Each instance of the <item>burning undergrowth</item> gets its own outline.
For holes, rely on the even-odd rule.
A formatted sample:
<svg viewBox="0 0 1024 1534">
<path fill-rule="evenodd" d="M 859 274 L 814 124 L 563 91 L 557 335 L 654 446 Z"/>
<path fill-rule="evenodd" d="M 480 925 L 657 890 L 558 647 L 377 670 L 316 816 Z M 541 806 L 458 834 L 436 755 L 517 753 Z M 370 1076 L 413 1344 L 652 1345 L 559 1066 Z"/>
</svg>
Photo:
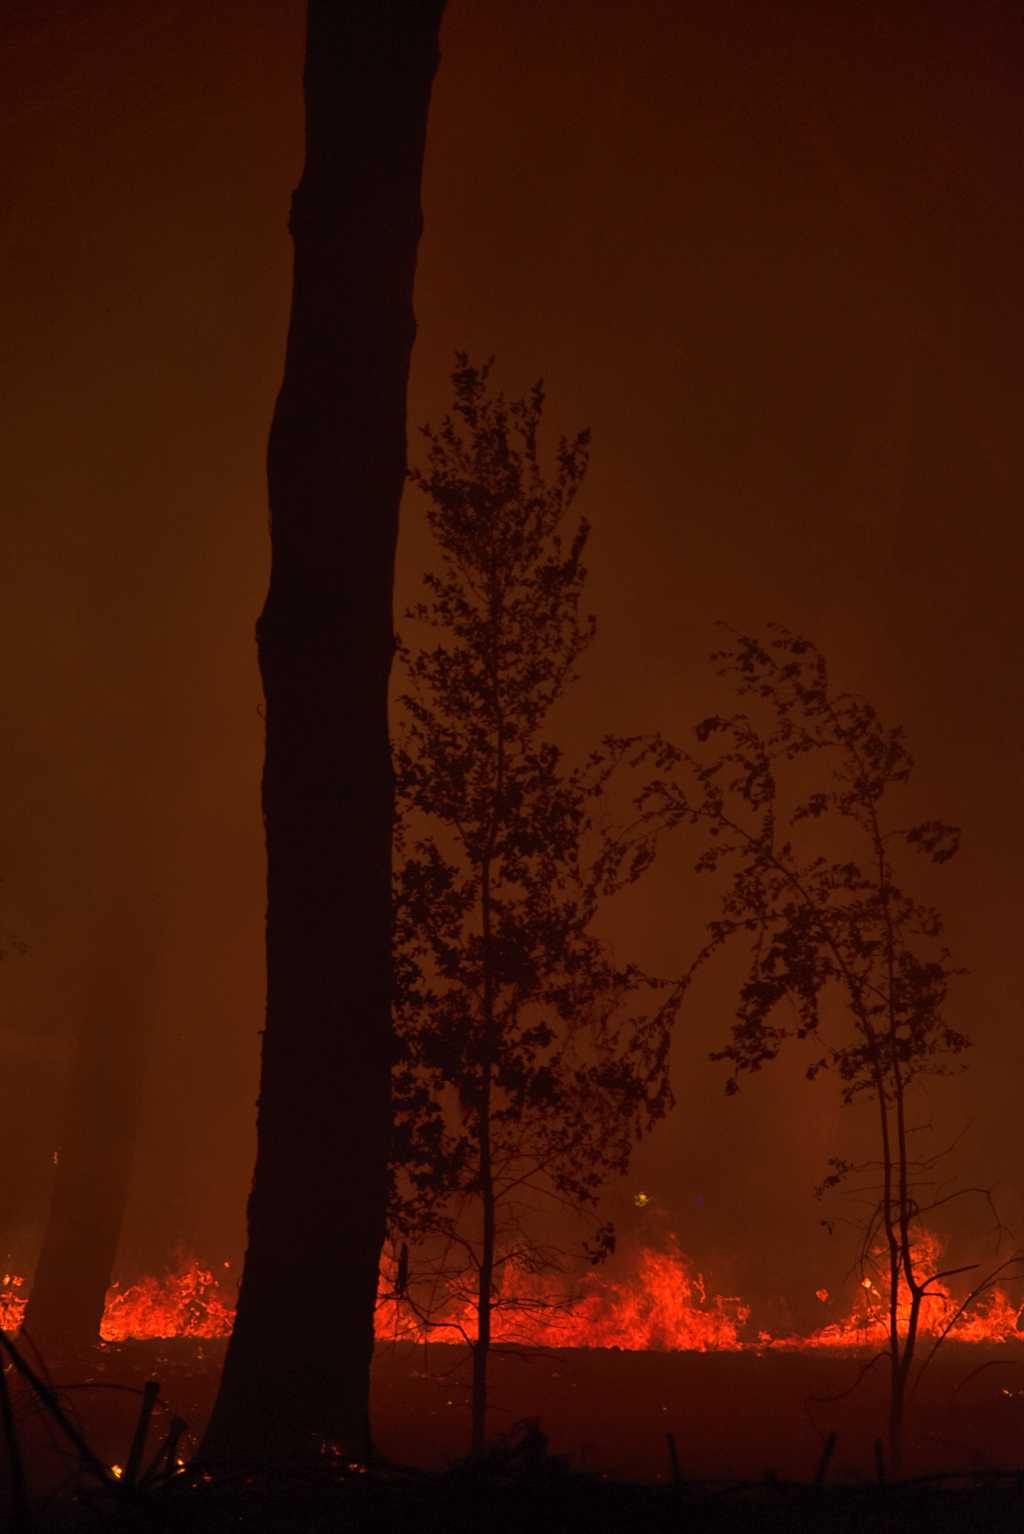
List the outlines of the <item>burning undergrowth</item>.
<svg viewBox="0 0 1024 1534">
<path fill-rule="evenodd" d="M 621 1277 L 593 1271 L 580 1280 L 575 1308 L 566 1311 L 552 1280 L 516 1270 L 503 1275 L 496 1320 L 491 1421 L 495 1432 L 525 1417 L 540 1416 L 557 1450 L 585 1471 L 654 1483 L 671 1475 L 664 1445 L 669 1434 L 692 1473 L 702 1477 L 757 1477 L 769 1466 L 797 1479 L 811 1475 L 827 1432 L 839 1435 L 834 1477 L 849 1480 L 872 1474 L 875 1441 L 884 1411 L 884 1368 L 873 1369 L 858 1383 L 866 1362 L 884 1349 L 885 1301 L 880 1277 L 852 1283 L 842 1318 L 804 1336 L 770 1334 L 757 1326 L 756 1310 L 739 1297 L 720 1294 L 671 1240 L 640 1250 Z M 50 1359 L 54 1379 L 79 1381 L 69 1399 L 84 1411 L 109 1462 L 122 1461 L 134 1399 L 148 1378 L 161 1381 L 159 1430 L 175 1415 L 189 1425 L 180 1452 L 193 1454 L 212 1404 L 233 1316 L 234 1271 L 183 1257 L 169 1274 L 111 1286 L 103 1323 L 103 1343 L 87 1362 Z M 1019 1304 L 996 1289 L 952 1327 L 915 1414 L 908 1469 L 921 1474 L 958 1466 L 1017 1464 L 1024 1433 L 1024 1335 Z M 469 1396 L 468 1353 L 460 1328 L 472 1337 L 472 1316 L 463 1295 L 451 1294 L 426 1327 L 396 1292 L 396 1269 L 387 1258 L 382 1268 L 371 1408 L 382 1452 L 396 1460 L 440 1469 L 463 1454 Z M 9 1329 L 20 1320 L 28 1286 L 0 1273 L 0 1313 Z M 957 1311 L 957 1299 L 940 1291 L 925 1322 L 932 1342 Z M 937 1242 L 920 1259 L 938 1262 Z"/>
<path fill-rule="evenodd" d="M 869 1266 L 842 1306 L 825 1288 L 815 1291 L 836 1318 L 803 1336 L 760 1328 L 753 1307 L 741 1297 L 719 1294 L 671 1237 L 659 1248 L 641 1247 L 628 1272 L 616 1279 L 591 1269 L 568 1294 L 563 1280 L 506 1265 L 496 1297 L 492 1333 L 495 1343 L 543 1347 L 695 1352 L 848 1349 L 885 1345 L 889 1299 L 881 1272 Z M 170 1273 L 111 1285 L 100 1332 L 105 1343 L 152 1338 L 226 1338 L 233 1323 L 234 1276 L 229 1262 L 218 1268 L 183 1255 Z M 472 1297 L 455 1284 L 439 1299 L 435 1292 L 429 1307 L 417 1302 L 415 1291 L 399 1292 L 394 1261 L 384 1257 L 375 1328 L 380 1339 L 409 1342 L 461 1342 L 476 1336 Z M 949 1339 L 965 1343 L 1024 1343 L 1024 1305 L 1002 1288 L 993 1288 L 964 1310 L 963 1299 L 938 1280 L 922 1315 L 922 1335 L 935 1339 L 948 1330 Z M 19 1274 L 0 1275 L 0 1326 L 11 1332 L 19 1327 L 29 1288 Z M 921 1232 L 915 1260 L 922 1275 L 938 1272 L 941 1244 L 933 1235 Z"/>
</svg>

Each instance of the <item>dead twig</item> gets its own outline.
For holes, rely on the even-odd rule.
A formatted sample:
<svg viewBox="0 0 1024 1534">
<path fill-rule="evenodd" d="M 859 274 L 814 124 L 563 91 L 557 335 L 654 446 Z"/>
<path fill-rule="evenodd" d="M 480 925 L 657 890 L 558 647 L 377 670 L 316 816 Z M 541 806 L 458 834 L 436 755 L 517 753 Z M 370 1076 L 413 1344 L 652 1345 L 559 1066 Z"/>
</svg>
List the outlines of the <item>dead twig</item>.
<svg viewBox="0 0 1024 1534">
<path fill-rule="evenodd" d="M 3 1361 L 0 1359 L 0 1412 L 2 1416 L 10 1473 L 12 1527 L 20 1534 L 29 1527 L 29 1515 L 25 1472 L 18 1441 L 16 1425 Z"/>
</svg>

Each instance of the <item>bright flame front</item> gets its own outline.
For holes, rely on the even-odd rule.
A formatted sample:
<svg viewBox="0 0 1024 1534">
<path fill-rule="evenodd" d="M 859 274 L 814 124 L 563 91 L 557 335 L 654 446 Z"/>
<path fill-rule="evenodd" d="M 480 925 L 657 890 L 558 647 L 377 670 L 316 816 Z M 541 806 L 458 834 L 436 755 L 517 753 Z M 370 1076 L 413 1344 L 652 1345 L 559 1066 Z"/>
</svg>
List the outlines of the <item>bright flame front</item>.
<svg viewBox="0 0 1024 1534">
<path fill-rule="evenodd" d="M 887 1285 L 882 1274 L 862 1279 L 847 1314 L 805 1336 L 774 1335 L 750 1328 L 751 1306 L 739 1297 L 709 1293 L 704 1278 L 672 1240 L 662 1249 L 642 1248 L 632 1274 L 618 1281 L 592 1271 L 579 1281 L 572 1306 L 565 1304 L 564 1280 L 536 1275 L 508 1264 L 503 1268 L 492 1315 L 492 1340 L 541 1346 L 667 1351 L 680 1350 L 848 1349 L 886 1344 L 888 1323 Z M 217 1338 L 230 1334 L 235 1310 L 222 1294 L 219 1277 L 210 1266 L 189 1257 L 163 1279 L 149 1276 L 123 1288 L 115 1283 L 108 1292 L 100 1333 L 104 1341 L 164 1337 Z M 958 1317 L 959 1302 L 941 1282 L 921 1306 L 920 1335 L 933 1338 L 950 1326 L 950 1338 L 971 1343 L 1024 1342 L 1024 1308 L 1001 1289 L 995 1289 Z M 375 1328 L 379 1338 L 419 1341 L 457 1341 L 475 1336 L 475 1314 L 471 1296 L 454 1283 L 427 1325 L 395 1292 L 396 1267 L 387 1256 L 382 1264 Z M 6 1274 L 0 1286 L 0 1328 L 13 1331 L 20 1325 L 28 1291 L 20 1276 Z M 940 1243 L 923 1231 L 915 1248 L 915 1265 L 921 1278 L 937 1271 Z M 910 1300 L 902 1288 L 897 1300 L 900 1326 L 906 1328 Z M 831 1299 L 828 1289 L 813 1291 L 823 1305 Z"/>
</svg>

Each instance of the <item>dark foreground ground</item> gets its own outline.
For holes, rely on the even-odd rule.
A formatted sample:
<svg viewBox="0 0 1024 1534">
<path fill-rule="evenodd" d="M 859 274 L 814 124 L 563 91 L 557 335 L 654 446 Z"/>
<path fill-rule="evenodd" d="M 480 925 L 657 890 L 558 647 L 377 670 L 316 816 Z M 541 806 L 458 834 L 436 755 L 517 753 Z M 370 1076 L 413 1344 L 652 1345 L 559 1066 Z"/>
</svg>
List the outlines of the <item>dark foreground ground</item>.
<svg viewBox="0 0 1024 1534">
<path fill-rule="evenodd" d="M 385 1343 L 377 1347 L 373 1405 L 380 1464 L 355 1476 L 327 1466 L 315 1477 L 208 1482 L 156 1475 L 137 1493 L 119 1481 L 102 1487 L 42 1404 L 22 1389 L 13 1391 L 31 1529 L 90 1528 L 220 1531 L 435 1530 L 721 1530 L 1024 1530 L 1024 1348 L 949 1347 L 936 1356 L 914 1405 L 903 1477 L 880 1486 L 875 1441 L 885 1417 L 882 1364 L 848 1394 L 867 1359 L 821 1353 L 664 1354 L 605 1351 L 534 1352 L 494 1359 L 492 1432 L 500 1447 L 487 1464 L 471 1470 L 459 1464 L 468 1429 L 464 1350 Z M 176 1415 L 189 1424 L 174 1457 L 186 1459 L 210 1409 L 224 1344 L 177 1341 L 120 1344 L 49 1368 L 58 1396 L 102 1466 L 126 1465 L 145 1379 L 161 1381 L 140 1471 L 143 1478 Z M 12 1527 L 17 1505 L 3 1449 L 5 1472 L 0 1528 Z"/>
<path fill-rule="evenodd" d="M 1024 1512 L 1024 1493 L 1005 1487 L 936 1489 L 902 1485 L 886 1489 L 812 1488 L 781 1484 L 773 1488 L 757 1486 L 718 1491 L 694 1488 L 677 1496 L 666 1489 L 607 1482 L 591 1482 L 570 1473 L 563 1477 L 535 1475 L 512 1482 L 479 1479 L 472 1487 L 448 1477 L 427 1486 L 396 1485 L 371 1479 L 358 1487 L 316 1488 L 300 1481 L 237 1490 L 227 1486 L 152 1495 L 133 1504 L 93 1496 L 73 1514 L 58 1509 L 23 1527 L 48 1534 L 76 1534 L 85 1529 L 109 1530 L 118 1534 L 157 1528 L 171 1534 L 318 1534 L 346 1531 L 404 1534 L 527 1534 L 563 1533 L 656 1534 L 685 1530 L 689 1534 L 725 1534 L 729 1529 L 767 1534 L 953 1534 L 1006 1534 L 1019 1530 Z"/>
</svg>

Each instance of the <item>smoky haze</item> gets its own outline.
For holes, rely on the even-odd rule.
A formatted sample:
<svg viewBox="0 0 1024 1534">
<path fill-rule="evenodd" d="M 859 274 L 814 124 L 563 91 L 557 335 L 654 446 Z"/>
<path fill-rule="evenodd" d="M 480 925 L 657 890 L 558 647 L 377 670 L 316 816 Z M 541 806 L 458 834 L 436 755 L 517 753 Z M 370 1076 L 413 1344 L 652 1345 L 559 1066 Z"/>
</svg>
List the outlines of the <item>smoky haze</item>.
<svg viewBox="0 0 1024 1534">
<path fill-rule="evenodd" d="M 592 522 L 589 597 L 599 635 L 558 723 L 570 751 L 608 730 L 684 733 L 700 716 L 729 705 L 707 662 L 719 617 L 750 630 L 774 619 L 811 634 L 831 660 L 836 683 L 868 695 L 888 722 L 903 724 L 920 767 L 907 805 L 964 826 L 964 851 L 944 869 L 911 868 L 917 891 L 943 909 L 954 954 L 973 971 L 954 991 L 952 1017 L 975 1041 L 966 1075 L 934 1086 L 920 1106 L 942 1140 L 972 1125 L 956 1157 L 965 1182 L 995 1183 L 1009 1224 L 1024 1224 L 1017 1108 L 1024 1071 L 1017 923 L 1021 861 L 1020 397 L 1022 220 L 1019 17 L 1004 4 L 806 5 L 499 5 L 449 0 L 430 121 L 409 428 L 444 412 L 453 348 L 497 357 L 495 378 L 514 397 L 544 374 L 549 435 L 592 427 L 592 465 L 580 505 Z M 111 2 L 15 11 L 5 44 L 5 216 L 6 740 L 0 924 L 30 945 L 1 968 L 0 1113 L 11 1263 L 31 1264 L 45 1206 L 70 1039 L 112 972 L 131 971 L 123 1028 L 152 1027 L 152 1060 L 122 1254 L 124 1270 L 160 1266 L 179 1243 L 213 1260 L 239 1257 L 252 1155 L 262 993 L 263 855 L 258 793 L 262 742 L 253 630 L 268 572 L 264 446 L 281 367 L 291 278 L 286 210 L 302 164 L 302 6 L 185 3 L 168 13 Z M 728 1101 L 707 1052 L 725 1038 L 737 972 L 720 960 L 685 1006 L 673 1051 L 677 1109 L 637 1153 L 634 1176 L 611 1199 L 627 1236 L 671 1231 L 721 1282 L 800 1315 L 818 1283 L 836 1283 L 853 1255 L 850 1241 L 824 1235 L 813 1191 L 826 1156 L 866 1145 L 862 1122 L 785 1057 Z M 604 922 L 618 953 L 671 973 L 691 957 L 711 908 L 680 841 Z M 413 600 L 431 556 L 422 505 L 412 492 L 404 503 L 396 610 Z"/>
</svg>

